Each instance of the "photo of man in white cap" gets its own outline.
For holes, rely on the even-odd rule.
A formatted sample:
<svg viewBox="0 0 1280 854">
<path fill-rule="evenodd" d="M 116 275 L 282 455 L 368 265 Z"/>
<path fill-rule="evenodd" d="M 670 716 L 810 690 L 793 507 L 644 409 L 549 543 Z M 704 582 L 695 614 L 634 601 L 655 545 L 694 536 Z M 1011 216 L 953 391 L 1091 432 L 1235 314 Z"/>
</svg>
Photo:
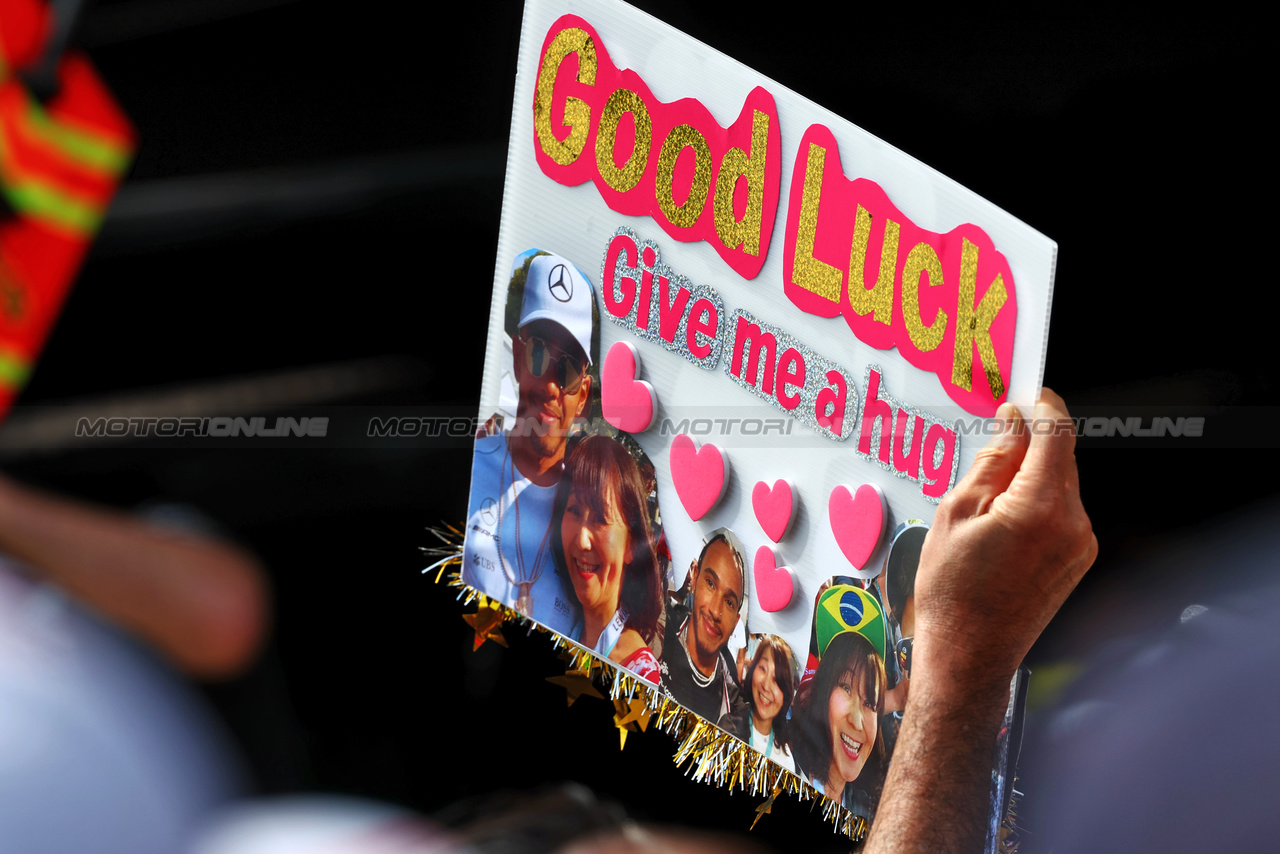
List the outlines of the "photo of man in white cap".
<svg viewBox="0 0 1280 854">
<path fill-rule="evenodd" d="M 492 419 L 475 444 L 462 578 L 469 585 L 559 633 L 569 633 L 576 619 L 577 601 L 556 570 L 551 548 L 552 507 L 555 489 L 561 475 L 567 441 L 575 420 L 588 414 L 594 384 L 588 372 L 593 363 L 594 313 L 595 300 L 590 283 L 574 265 L 556 254 L 528 254 L 517 259 L 508 300 L 520 299 L 519 319 L 512 337 L 512 374 L 518 393 L 514 422 L 504 433 Z"/>
</svg>

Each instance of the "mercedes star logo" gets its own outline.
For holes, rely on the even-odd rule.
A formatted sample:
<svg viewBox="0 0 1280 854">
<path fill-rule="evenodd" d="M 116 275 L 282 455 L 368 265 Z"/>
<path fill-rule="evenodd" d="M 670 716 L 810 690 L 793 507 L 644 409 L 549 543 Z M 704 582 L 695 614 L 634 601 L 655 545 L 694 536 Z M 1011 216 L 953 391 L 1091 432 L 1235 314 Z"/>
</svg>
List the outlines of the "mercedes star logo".
<svg viewBox="0 0 1280 854">
<path fill-rule="evenodd" d="M 564 264 L 557 264 L 550 272 L 548 276 L 548 286 L 551 294 L 558 302 L 567 302 L 572 298 L 573 292 L 572 277 Z"/>
</svg>

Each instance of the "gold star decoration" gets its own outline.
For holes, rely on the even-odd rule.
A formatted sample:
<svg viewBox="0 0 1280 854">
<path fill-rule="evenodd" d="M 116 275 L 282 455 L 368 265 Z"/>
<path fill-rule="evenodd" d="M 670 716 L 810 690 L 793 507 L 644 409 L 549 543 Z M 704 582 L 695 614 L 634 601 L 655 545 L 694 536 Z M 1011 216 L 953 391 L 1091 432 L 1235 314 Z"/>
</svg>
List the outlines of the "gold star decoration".
<svg viewBox="0 0 1280 854">
<path fill-rule="evenodd" d="M 616 712 L 614 716 L 614 724 L 619 729 L 620 749 L 624 749 L 628 731 L 644 731 L 647 726 L 651 713 L 644 699 L 619 697 L 614 700 Z"/>
<path fill-rule="evenodd" d="M 571 706 L 582 695 L 603 699 L 603 695 L 598 692 L 594 686 L 589 671 L 574 670 L 566 672 L 563 676 L 547 677 L 547 681 L 564 688 L 567 694 L 567 706 Z"/>
<path fill-rule="evenodd" d="M 503 610 L 486 597 L 481 596 L 478 610 L 473 614 L 463 615 L 464 621 L 473 628 L 475 633 L 473 651 L 478 650 L 486 640 L 491 640 L 503 647 L 507 647 L 507 643 L 500 629 L 503 618 Z"/>
<path fill-rule="evenodd" d="M 593 683 L 594 670 L 601 664 L 589 655 L 584 655 L 566 650 L 559 653 L 558 657 L 567 664 L 564 676 L 548 677 L 547 681 L 565 688 L 566 694 L 567 706 L 571 706 L 582 695 L 603 699 L 603 695 L 596 690 Z"/>
<path fill-rule="evenodd" d="M 763 815 L 771 813 L 771 809 L 779 790 L 775 789 L 768 799 L 760 804 L 755 810 L 756 814 L 755 818 L 752 823 L 750 829 L 753 829 Z"/>
</svg>

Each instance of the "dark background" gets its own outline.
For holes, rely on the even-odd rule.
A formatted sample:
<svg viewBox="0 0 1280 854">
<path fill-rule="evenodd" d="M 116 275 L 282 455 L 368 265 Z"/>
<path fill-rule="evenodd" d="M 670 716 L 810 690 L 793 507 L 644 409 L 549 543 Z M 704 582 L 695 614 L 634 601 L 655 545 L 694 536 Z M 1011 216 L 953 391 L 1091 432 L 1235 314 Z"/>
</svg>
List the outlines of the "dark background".
<svg viewBox="0 0 1280 854">
<path fill-rule="evenodd" d="M 0 466 L 23 481 L 125 508 L 157 500 L 193 504 L 266 561 L 275 593 L 274 637 L 262 661 L 246 678 L 205 690 L 238 735 L 263 791 L 334 790 L 396 801 L 429 813 L 460 797 L 575 778 L 651 820 L 744 830 L 759 799 L 690 783 L 669 761 L 675 742 L 658 732 L 633 735 L 620 755 L 608 705 L 587 699 L 565 711 L 562 690 L 543 681 L 561 669 L 546 640 L 509 627 L 510 651 L 488 645 L 475 654 L 452 593 L 421 576 L 427 525 L 462 520 L 471 458 L 464 443 L 329 443 L 322 448 L 205 448 L 140 441 L 92 448 L 44 430 L 42 441 L 8 438 L 51 412 L 88 412 L 123 395 L 166 389 L 221 389 L 237 415 L 331 414 L 335 426 L 374 407 L 451 406 L 475 413 L 522 9 L 515 2 L 440 8 L 295 0 L 100 0 L 86 10 L 75 34 L 141 132 L 138 157 L 24 396 L 0 434 Z M 1028 659 L 1051 678 L 1032 696 L 1031 739 L 1052 705 L 1062 662 L 1084 662 L 1117 637 L 1167 624 L 1208 588 L 1231 583 L 1231 566 L 1171 560 L 1223 520 L 1245 517 L 1274 494 L 1268 247 L 1265 210 L 1272 182 L 1262 154 L 1264 55 L 1247 22 L 1115 12 L 1036 17 L 930 16 L 898 7 L 875 17 L 855 7 L 651 2 L 640 6 L 916 156 L 1057 240 L 1060 248 L 1045 380 L 1079 415 L 1205 415 L 1203 439 L 1082 440 L 1078 453 L 1084 499 L 1102 547 L 1099 562 Z M 763 820 L 755 835 L 778 846 L 842 847 L 816 814 L 790 799 Z M 1020 788 L 1032 804 L 1043 767 L 1025 766 Z"/>
</svg>

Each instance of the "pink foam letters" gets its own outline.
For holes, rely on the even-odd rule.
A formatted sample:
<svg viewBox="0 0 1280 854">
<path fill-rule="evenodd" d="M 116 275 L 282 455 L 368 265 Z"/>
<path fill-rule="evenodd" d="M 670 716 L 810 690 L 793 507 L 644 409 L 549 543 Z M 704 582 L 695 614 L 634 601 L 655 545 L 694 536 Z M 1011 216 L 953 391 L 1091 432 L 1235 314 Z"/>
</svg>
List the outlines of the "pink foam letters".
<svg viewBox="0 0 1280 854">
<path fill-rule="evenodd" d="M 767 612 L 777 612 L 787 607 L 794 596 L 795 588 L 795 579 L 793 571 L 789 567 L 777 565 L 777 554 L 771 546 L 764 545 L 757 550 L 753 566 L 754 589 L 760 606 Z"/>
<path fill-rule="evenodd" d="M 671 442 L 669 462 L 672 480 L 678 497 L 692 520 L 697 521 L 704 517 L 722 498 L 729 480 L 729 461 L 726 454 L 714 445 L 710 444 L 699 447 L 694 439 L 685 434 L 678 434 Z"/>
<path fill-rule="evenodd" d="M 862 484 L 853 493 L 845 485 L 838 485 L 831 491 L 828 508 L 830 525 L 838 546 L 846 558 L 858 571 L 863 569 L 875 551 L 883 535 L 887 516 L 885 499 L 879 487 L 873 484 Z"/>
<path fill-rule="evenodd" d="M 629 433 L 639 433 L 647 430 L 653 421 L 656 409 L 654 389 L 650 383 L 637 379 L 640 369 L 640 358 L 635 346 L 628 342 L 621 341 L 614 344 L 608 352 L 601 369 L 601 404 L 603 416 L 608 423 L 619 429 Z"/>
<path fill-rule="evenodd" d="M 911 410 L 888 395 L 879 366 L 868 366 L 865 385 L 866 393 L 856 452 L 898 476 L 921 484 L 922 492 L 926 500 L 936 504 L 954 485 L 958 471 L 958 431 L 929 415 Z"/>
</svg>

